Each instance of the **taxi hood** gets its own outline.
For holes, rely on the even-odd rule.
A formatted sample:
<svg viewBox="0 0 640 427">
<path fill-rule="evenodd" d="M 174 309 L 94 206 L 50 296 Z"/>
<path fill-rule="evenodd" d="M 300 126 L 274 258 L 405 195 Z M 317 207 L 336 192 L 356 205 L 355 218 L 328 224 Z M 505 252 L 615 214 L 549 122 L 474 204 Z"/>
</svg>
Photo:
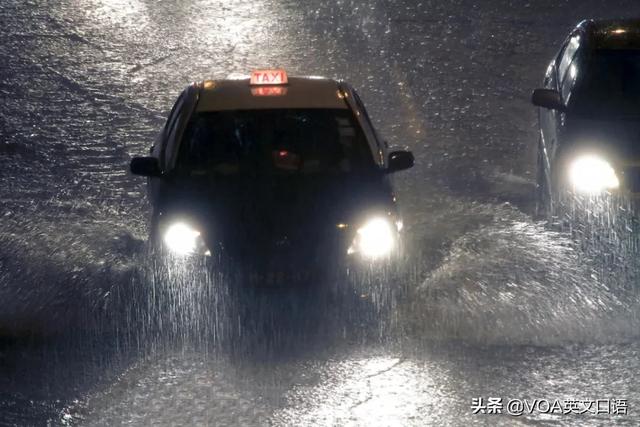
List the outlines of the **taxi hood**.
<svg viewBox="0 0 640 427">
<path fill-rule="evenodd" d="M 166 214 L 174 212 L 197 217 L 204 225 L 226 230 L 239 229 L 250 230 L 265 228 L 277 233 L 286 232 L 312 227 L 320 232 L 326 227 L 333 227 L 339 223 L 348 223 L 374 211 L 388 211 L 392 209 L 392 194 L 381 176 L 373 177 L 357 180 L 347 180 L 336 177 L 325 179 L 314 177 L 304 180 L 276 182 L 272 180 L 255 180 L 217 179 L 213 181 L 206 177 L 175 180 L 165 195 L 161 210 Z"/>
</svg>

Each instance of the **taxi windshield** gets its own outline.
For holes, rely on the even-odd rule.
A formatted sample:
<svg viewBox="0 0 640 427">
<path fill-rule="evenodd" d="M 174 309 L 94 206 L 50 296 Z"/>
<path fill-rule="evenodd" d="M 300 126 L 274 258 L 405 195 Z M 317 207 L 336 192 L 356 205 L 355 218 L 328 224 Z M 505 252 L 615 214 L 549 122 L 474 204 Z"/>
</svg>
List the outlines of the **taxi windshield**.
<svg viewBox="0 0 640 427">
<path fill-rule="evenodd" d="M 360 127 L 355 121 L 350 111 L 345 109 L 280 109 L 196 112 L 188 124 L 178 155 L 177 170 L 191 174 L 252 175 L 275 174 L 344 174 L 371 171 L 375 166 L 369 147 Z"/>
<path fill-rule="evenodd" d="M 640 50 L 622 49 L 601 49 L 594 52 L 588 60 L 585 69 L 585 73 L 577 87 L 570 106 L 577 113 L 585 116 L 614 118 L 635 117 L 640 117 Z"/>
</svg>

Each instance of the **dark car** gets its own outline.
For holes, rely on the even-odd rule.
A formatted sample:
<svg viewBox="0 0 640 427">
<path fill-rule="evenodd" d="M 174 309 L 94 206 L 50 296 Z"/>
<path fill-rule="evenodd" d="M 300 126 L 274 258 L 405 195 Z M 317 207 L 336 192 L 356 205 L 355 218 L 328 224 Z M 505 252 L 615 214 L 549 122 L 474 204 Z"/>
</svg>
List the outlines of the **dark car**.
<svg viewBox="0 0 640 427">
<path fill-rule="evenodd" d="M 178 98 L 149 157 L 137 157 L 131 160 L 131 173 L 149 177 L 149 195 L 154 209 L 152 239 L 161 247 L 178 257 L 204 253 L 243 268 L 256 268 L 260 271 L 288 271 L 326 264 L 335 259 L 375 262 L 391 258 L 399 246 L 402 224 L 388 177 L 390 173 L 409 168 L 413 165 L 413 155 L 408 151 L 391 151 L 376 133 L 357 93 L 348 84 L 328 79 L 288 77 L 283 70 L 255 71 L 249 79 L 207 81 L 188 86 Z"/>
<path fill-rule="evenodd" d="M 552 212 L 561 193 L 569 190 L 574 194 L 600 195 L 609 193 L 627 195 L 640 194 L 640 20 L 599 21 L 587 20 L 580 23 L 565 40 L 559 52 L 548 67 L 543 82 L 544 88 L 534 90 L 532 98 L 533 104 L 539 107 L 539 120 L 540 134 L 538 154 L 537 187 L 538 213 L 545 214 Z"/>
</svg>

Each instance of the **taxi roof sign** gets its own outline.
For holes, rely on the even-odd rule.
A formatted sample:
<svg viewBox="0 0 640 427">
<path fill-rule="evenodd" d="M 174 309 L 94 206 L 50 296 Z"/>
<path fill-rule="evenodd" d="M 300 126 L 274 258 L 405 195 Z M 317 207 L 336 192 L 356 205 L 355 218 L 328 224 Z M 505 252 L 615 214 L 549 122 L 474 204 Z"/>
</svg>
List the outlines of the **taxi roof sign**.
<svg viewBox="0 0 640 427">
<path fill-rule="evenodd" d="M 287 94 L 287 86 L 264 86 L 252 87 L 251 92 L 253 96 L 282 96 Z"/>
<path fill-rule="evenodd" d="M 253 85 L 284 85 L 288 84 L 288 79 L 286 71 L 283 69 L 268 69 L 264 70 L 256 70 L 251 73 L 250 84 Z"/>
</svg>

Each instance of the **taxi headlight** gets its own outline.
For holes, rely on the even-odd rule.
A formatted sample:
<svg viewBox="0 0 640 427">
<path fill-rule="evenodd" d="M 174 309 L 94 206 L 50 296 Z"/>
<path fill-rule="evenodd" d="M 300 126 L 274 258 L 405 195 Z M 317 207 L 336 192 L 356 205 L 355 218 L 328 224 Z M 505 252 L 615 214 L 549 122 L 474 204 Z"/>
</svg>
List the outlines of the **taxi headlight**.
<svg viewBox="0 0 640 427">
<path fill-rule="evenodd" d="M 352 245 L 349 249 L 349 253 L 360 252 L 365 258 L 376 259 L 389 255 L 395 246 L 396 240 L 396 231 L 390 221 L 382 217 L 377 217 L 369 220 L 361 227 L 357 231 L 356 236 Z"/>
<path fill-rule="evenodd" d="M 571 163 L 569 171 L 569 178 L 572 185 L 577 191 L 584 193 L 598 193 L 610 189 L 614 189 L 619 187 L 619 181 L 613 168 L 610 163 L 598 156 L 594 155 L 584 155 L 576 159 Z"/>
<path fill-rule="evenodd" d="M 189 225 L 183 222 L 177 222 L 170 225 L 166 230 L 163 237 L 164 242 L 170 251 L 177 255 L 186 256 L 192 254 L 196 251 L 201 233 Z"/>
</svg>

